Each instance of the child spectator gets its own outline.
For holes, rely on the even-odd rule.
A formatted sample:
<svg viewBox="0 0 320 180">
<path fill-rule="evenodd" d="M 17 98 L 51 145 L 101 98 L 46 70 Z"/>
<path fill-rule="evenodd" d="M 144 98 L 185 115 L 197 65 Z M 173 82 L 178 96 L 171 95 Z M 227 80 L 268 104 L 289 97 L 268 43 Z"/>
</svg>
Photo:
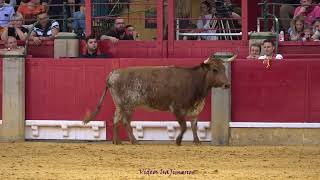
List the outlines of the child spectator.
<svg viewBox="0 0 320 180">
<path fill-rule="evenodd" d="M 5 40 L 5 41 L 11 36 L 15 37 L 18 40 L 22 40 L 22 41 L 26 40 L 27 35 L 29 31 L 28 29 L 22 26 L 24 22 L 23 17 L 20 13 L 15 13 L 12 17 L 8 27 L 5 27 L 3 32 L 1 36 L 1 40 Z"/>
<path fill-rule="evenodd" d="M 96 37 L 92 35 L 91 35 L 85 38 L 86 44 L 86 52 L 85 54 L 80 56 L 80 57 L 85 58 L 106 58 L 111 57 L 105 54 L 101 54 L 98 50 L 98 45 Z"/>
<path fill-rule="evenodd" d="M 250 50 L 249 54 L 250 53 L 248 57 L 246 58 L 249 59 L 258 59 L 260 55 L 261 51 L 261 46 L 258 44 L 253 44 L 250 46 Z"/>
<path fill-rule="evenodd" d="M 319 40 L 320 36 L 320 18 L 316 18 L 313 23 L 313 27 L 314 33 L 312 37 L 312 40 L 317 41 Z"/>
<path fill-rule="evenodd" d="M 312 27 L 308 26 L 305 26 L 303 35 L 302 40 L 302 41 L 306 42 L 307 41 L 311 41 L 312 39 L 311 38 L 313 34 L 313 32 Z"/>
<path fill-rule="evenodd" d="M 9 36 L 6 41 L 5 44 L 5 49 L 1 49 L 0 51 L 0 55 L 4 55 L 6 52 L 11 51 L 18 51 L 22 53 L 24 49 L 23 47 L 17 46 L 17 41 L 15 37 L 11 36 Z"/>
<path fill-rule="evenodd" d="M 290 35 L 289 39 L 292 41 L 301 41 L 303 36 L 304 26 L 304 17 L 302 16 L 296 16 L 291 22 L 291 26 L 288 31 L 289 35 Z"/>
<path fill-rule="evenodd" d="M 125 34 L 126 32 L 126 37 L 127 35 L 129 39 L 133 40 L 137 40 L 139 39 L 139 35 L 136 31 L 134 27 L 132 25 L 128 25 L 124 28 L 126 29 Z"/>
</svg>

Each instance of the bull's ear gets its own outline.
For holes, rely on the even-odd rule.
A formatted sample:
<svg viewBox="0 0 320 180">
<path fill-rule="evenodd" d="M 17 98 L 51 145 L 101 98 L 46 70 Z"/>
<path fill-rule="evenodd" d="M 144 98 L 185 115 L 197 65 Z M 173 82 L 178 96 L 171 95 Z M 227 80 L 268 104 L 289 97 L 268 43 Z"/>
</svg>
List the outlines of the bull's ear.
<svg viewBox="0 0 320 180">
<path fill-rule="evenodd" d="M 201 64 L 201 68 L 207 71 L 209 71 L 210 68 L 210 64 L 208 64 L 204 62 L 204 63 Z"/>
</svg>

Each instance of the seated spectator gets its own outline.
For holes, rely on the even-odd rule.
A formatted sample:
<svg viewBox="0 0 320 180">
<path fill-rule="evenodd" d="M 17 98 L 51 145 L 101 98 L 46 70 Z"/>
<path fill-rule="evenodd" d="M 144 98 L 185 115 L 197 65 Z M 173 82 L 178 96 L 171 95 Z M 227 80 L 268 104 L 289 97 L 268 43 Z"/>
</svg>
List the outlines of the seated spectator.
<svg viewBox="0 0 320 180">
<path fill-rule="evenodd" d="M 109 40 L 113 43 L 115 43 L 119 41 L 120 40 L 133 40 L 133 37 L 130 37 L 126 35 L 125 30 L 125 26 L 124 19 L 119 17 L 115 19 L 115 21 L 114 28 L 105 35 L 103 35 L 101 36 L 101 40 L 105 40 L 105 39 Z"/>
<path fill-rule="evenodd" d="M 79 37 L 83 37 L 85 34 L 85 6 L 84 1 L 83 1 L 80 7 L 80 10 L 76 12 L 73 13 L 73 17 L 72 28 L 75 33 L 78 34 Z"/>
<path fill-rule="evenodd" d="M 290 37 L 288 38 L 292 41 L 301 41 L 303 36 L 304 26 L 305 26 L 304 23 L 304 17 L 302 16 L 296 16 L 291 22 L 291 26 L 288 31 Z"/>
<path fill-rule="evenodd" d="M 138 31 L 137 33 L 135 29 L 132 25 L 128 25 L 125 27 L 126 31 L 125 29 L 126 37 L 127 35 L 130 39 L 135 40 L 139 40 L 139 35 Z"/>
<path fill-rule="evenodd" d="M 30 0 L 28 3 L 20 4 L 18 8 L 17 12 L 20 12 L 23 16 L 25 20 L 25 24 L 31 24 L 35 22 L 36 20 L 37 15 L 42 13 L 46 11 L 45 7 L 39 4 L 39 0 Z"/>
<path fill-rule="evenodd" d="M 60 27 L 59 29 L 59 24 L 58 22 L 54 20 L 50 20 L 47 13 L 40 13 L 42 14 L 38 14 L 37 18 L 39 23 L 37 23 L 34 27 L 32 33 L 31 31 L 30 39 L 34 41 L 36 45 L 40 45 L 43 40 L 51 40 L 59 33 Z"/>
<path fill-rule="evenodd" d="M 17 46 L 17 41 L 15 37 L 11 36 L 9 36 L 6 41 L 5 44 L 5 48 L 0 50 L 0 55 L 4 55 L 6 52 L 11 51 L 18 51 L 22 53 L 23 53 L 24 49 L 23 47 Z"/>
<path fill-rule="evenodd" d="M 311 41 L 312 39 L 313 31 L 312 27 L 306 25 L 304 29 L 303 38 L 302 36 L 302 41 L 305 41 L 303 42 L 307 41 Z"/>
<path fill-rule="evenodd" d="M 261 51 L 261 46 L 258 44 L 252 44 L 250 47 L 250 53 L 248 57 L 246 58 L 249 59 L 258 59 L 260 55 Z"/>
<path fill-rule="evenodd" d="M 11 5 L 5 4 L 5 1 L 4 0 L 0 0 L 0 29 L 1 29 L 0 32 L 2 32 L 3 28 L 8 26 L 9 22 L 11 18 L 15 12 L 13 7 Z"/>
<path fill-rule="evenodd" d="M 304 16 L 305 18 L 305 23 L 308 25 L 312 25 L 313 20 L 318 17 L 320 17 L 320 7 L 312 3 L 314 1 L 312 0 L 301 0 L 300 2 L 301 6 L 297 7 L 295 10 L 294 14 L 294 18 L 298 16 Z"/>
<path fill-rule="evenodd" d="M 96 37 L 92 35 L 89 36 L 85 38 L 86 44 L 86 54 L 81 55 L 80 57 L 85 58 L 108 58 L 111 57 L 106 54 L 102 54 L 99 52 L 98 51 L 98 45 Z"/>
<path fill-rule="evenodd" d="M 317 41 L 320 39 L 320 18 L 316 18 L 313 23 L 314 34 L 312 36 L 312 40 Z"/>
<path fill-rule="evenodd" d="M 264 60 L 279 59 L 283 59 L 283 56 L 280 54 L 276 54 L 274 53 L 275 47 L 275 45 L 273 41 L 267 39 L 263 41 L 262 47 L 265 53 L 265 55 L 259 57 L 258 59 L 260 60 Z"/>
<path fill-rule="evenodd" d="M 216 33 L 216 30 L 210 30 L 210 28 L 215 28 L 217 21 L 216 20 L 212 20 L 210 19 L 214 18 L 212 12 L 212 8 L 211 4 L 207 1 L 203 1 L 200 5 L 200 15 L 198 20 L 197 21 L 197 32 L 200 33 L 200 32 L 205 33 Z M 208 40 L 218 40 L 218 37 L 216 36 L 201 36 L 197 39 Z M 209 30 L 206 30 L 207 29 Z"/>
<path fill-rule="evenodd" d="M 5 40 L 5 41 L 11 36 L 15 37 L 18 40 L 22 40 L 22 41 L 26 40 L 27 36 L 27 35 L 29 31 L 28 29 L 22 26 L 24 21 L 23 18 L 23 16 L 19 13 L 15 13 L 12 17 L 8 27 L 5 27 L 3 32 L 1 36 L 1 40 Z"/>
</svg>

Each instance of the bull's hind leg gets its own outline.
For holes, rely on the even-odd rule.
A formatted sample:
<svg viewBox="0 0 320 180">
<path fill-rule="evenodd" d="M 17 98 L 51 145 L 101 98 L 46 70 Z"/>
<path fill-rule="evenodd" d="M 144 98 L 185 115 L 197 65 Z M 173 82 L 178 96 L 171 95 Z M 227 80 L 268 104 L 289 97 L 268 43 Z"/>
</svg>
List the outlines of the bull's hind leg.
<svg viewBox="0 0 320 180">
<path fill-rule="evenodd" d="M 132 128 L 131 126 L 131 122 L 132 110 L 125 110 L 127 111 L 123 113 L 124 115 L 123 120 L 122 118 L 123 122 L 123 123 L 125 127 L 129 138 L 131 143 L 134 144 L 138 144 L 138 142 L 133 134 Z"/>
<path fill-rule="evenodd" d="M 197 134 L 197 128 L 198 130 L 197 125 L 197 121 L 198 121 L 197 117 L 194 117 L 191 122 L 191 126 L 193 134 L 194 142 L 197 146 L 198 145 L 200 144 L 200 141 Z"/>
<path fill-rule="evenodd" d="M 119 132 L 119 123 L 122 118 L 122 115 L 119 109 L 120 108 L 116 108 L 115 114 L 114 115 L 113 130 L 113 144 L 121 144 L 121 142 L 118 136 Z"/>
<path fill-rule="evenodd" d="M 186 117 L 182 116 L 176 115 L 178 123 L 180 124 L 180 127 L 181 131 L 176 140 L 176 144 L 178 145 L 181 145 L 181 142 L 184 134 L 187 128 L 185 118 Z"/>
</svg>

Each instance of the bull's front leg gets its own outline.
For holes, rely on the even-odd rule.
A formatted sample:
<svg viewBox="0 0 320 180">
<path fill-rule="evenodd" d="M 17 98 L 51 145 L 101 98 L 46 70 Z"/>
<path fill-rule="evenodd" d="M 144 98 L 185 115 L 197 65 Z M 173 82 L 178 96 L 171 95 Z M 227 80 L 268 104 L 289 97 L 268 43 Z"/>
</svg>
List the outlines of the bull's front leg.
<svg viewBox="0 0 320 180">
<path fill-rule="evenodd" d="M 184 116 L 176 114 L 177 120 L 180 125 L 180 129 L 181 131 L 177 138 L 176 139 L 176 144 L 180 146 L 181 144 L 182 139 L 185 132 L 187 128 L 185 118 Z"/>
<path fill-rule="evenodd" d="M 197 121 L 198 121 L 197 117 L 194 117 L 191 122 L 191 126 L 193 134 L 194 142 L 194 144 L 198 145 L 202 144 L 201 143 L 197 134 L 197 128 L 198 130 L 197 125 Z"/>
</svg>

